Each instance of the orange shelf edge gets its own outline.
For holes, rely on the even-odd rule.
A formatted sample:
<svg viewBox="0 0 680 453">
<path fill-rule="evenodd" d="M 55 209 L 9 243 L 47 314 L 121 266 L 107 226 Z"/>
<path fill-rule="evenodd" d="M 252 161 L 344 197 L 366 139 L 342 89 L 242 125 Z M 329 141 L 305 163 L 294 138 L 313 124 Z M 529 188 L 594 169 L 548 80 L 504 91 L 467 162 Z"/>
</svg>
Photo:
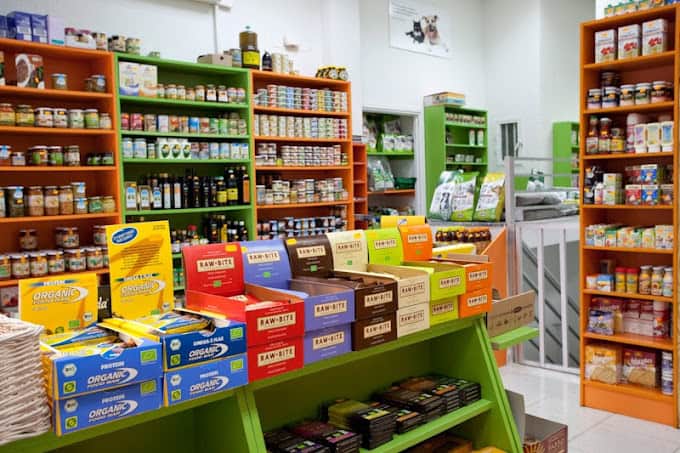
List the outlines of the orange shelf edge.
<svg viewBox="0 0 680 453">
<path fill-rule="evenodd" d="M 582 380 L 583 394 L 582 405 L 588 407 L 607 411 L 667 425 L 676 427 L 676 414 L 673 396 L 664 395 L 657 389 L 647 389 L 632 385 L 625 384 L 611 385 L 594 381 Z"/>
<path fill-rule="evenodd" d="M 674 253 L 672 249 L 664 249 L 642 248 L 613 247 L 589 246 L 583 246 L 582 250 L 599 251 L 611 252 L 630 253 L 636 253 L 659 254 L 668 254 L 672 255 Z"/>
<path fill-rule="evenodd" d="M 628 299 L 645 300 L 661 301 L 669 303 L 674 303 L 674 297 L 667 297 L 651 295 L 634 294 L 617 292 L 609 292 L 587 289 L 582 289 L 583 294 L 600 296 L 607 297 L 611 297 Z"/>
<path fill-rule="evenodd" d="M 661 152 L 657 153 L 625 153 L 603 154 L 597 154 L 585 155 L 580 158 L 587 160 L 598 160 L 631 159 L 650 158 L 654 159 L 664 157 L 673 157 L 675 152 Z"/>
<path fill-rule="evenodd" d="M 583 337 L 588 339 L 629 345 L 638 346 L 668 351 L 674 351 L 674 345 L 671 338 L 658 338 L 641 335 L 631 334 L 623 333 L 625 334 L 605 335 L 588 332 L 584 332 Z"/>
<path fill-rule="evenodd" d="M 292 114 L 311 116 L 317 115 L 318 116 L 322 116 L 337 117 L 346 118 L 350 116 L 350 112 L 337 112 L 323 111 L 313 110 L 293 109 L 276 107 L 260 106 L 255 105 L 253 108 L 255 113 L 269 113 Z"/>
</svg>

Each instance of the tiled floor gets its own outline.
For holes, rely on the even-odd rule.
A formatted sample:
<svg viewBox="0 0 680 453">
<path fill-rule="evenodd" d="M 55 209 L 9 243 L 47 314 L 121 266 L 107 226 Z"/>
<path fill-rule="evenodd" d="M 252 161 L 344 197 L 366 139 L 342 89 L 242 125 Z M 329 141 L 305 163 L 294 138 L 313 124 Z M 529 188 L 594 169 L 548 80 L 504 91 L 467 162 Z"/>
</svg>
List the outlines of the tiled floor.
<svg viewBox="0 0 680 453">
<path fill-rule="evenodd" d="M 568 452 L 573 453 L 680 453 L 680 431 L 669 427 L 597 410 L 581 407 L 579 403 L 579 391 L 578 376 L 513 364 L 509 364 L 500 370 L 506 388 L 524 395 L 527 413 L 567 424 L 569 435 Z"/>
</svg>

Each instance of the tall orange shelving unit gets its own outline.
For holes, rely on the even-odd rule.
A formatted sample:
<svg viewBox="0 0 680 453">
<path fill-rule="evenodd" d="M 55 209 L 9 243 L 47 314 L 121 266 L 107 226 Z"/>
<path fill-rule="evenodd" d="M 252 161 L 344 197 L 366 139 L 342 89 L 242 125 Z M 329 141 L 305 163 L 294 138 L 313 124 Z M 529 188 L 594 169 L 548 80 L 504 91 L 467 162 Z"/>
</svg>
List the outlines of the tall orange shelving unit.
<svg viewBox="0 0 680 453">
<path fill-rule="evenodd" d="M 115 96 L 114 58 L 113 53 L 72 48 L 7 39 L 0 39 L 0 49 L 4 54 L 6 79 L 8 84 L 16 80 L 15 55 L 23 53 L 39 55 L 43 58 L 45 89 L 21 88 L 12 85 L 0 86 L 0 103 L 28 104 L 34 107 L 63 107 L 69 109 L 86 109 L 95 108 L 110 115 L 113 125 L 112 129 L 74 129 L 0 126 L 0 143 L 11 146 L 15 151 L 25 151 L 33 145 L 79 145 L 81 153 L 81 166 L 0 166 L 0 186 L 61 186 L 77 181 L 86 183 L 86 196 L 113 196 L 117 207 L 113 213 L 82 214 L 32 217 L 0 217 L 0 254 L 9 254 L 19 250 L 19 230 L 24 229 L 36 229 L 39 249 L 56 249 L 54 229 L 61 226 L 79 227 L 81 245 L 92 245 L 92 226 L 100 224 L 112 224 L 121 222 L 118 185 L 119 173 L 117 127 L 118 117 Z M 106 93 L 84 92 L 84 80 L 94 74 L 105 75 L 107 83 Z M 102 166 L 85 166 L 89 153 L 111 152 L 114 157 L 114 165 Z M 69 91 L 52 90 L 51 76 L 54 72 L 67 74 Z M 17 280 L 2 280 L 0 287 L 17 285 Z M 96 271 L 103 274 L 106 270 Z"/>
<path fill-rule="evenodd" d="M 674 201 L 672 206 L 582 205 L 580 232 L 581 331 L 581 380 L 580 393 L 582 405 L 678 427 L 678 279 L 677 275 L 678 263 L 678 117 L 680 68 L 678 6 L 673 5 L 582 23 L 580 29 L 581 48 L 580 53 L 580 180 L 584 182 L 585 168 L 597 164 L 607 172 L 623 173 L 626 166 L 656 163 L 672 164 L 675 176 Z M 630 345 L 657 351 L 672 351 L 674 386 L 673 395 L 663 395 L 659 388 L 648 388 L 625 384 L 612 385 L 584 379 L 585 346 L 594 342 L 608 342 L 625 346 Z M 615 124 L 626 124 L 626 115 L 633 112 L 672 115 L 675 131 L 675 148 L 672 152 L 633 154 L 585 154 L 585 144 L 591 115 L 612 118 Z M 672 329 L 670 338 L 664 339 L 630 334 L 600 335 L 587 332 L 588 314 L 591 299 L 598 296 L 663 301 L 672 304 Z M 642 56 L 602 63 L 594 63 L 594 33 L 631 24 L 637 24 L 658 18 L 667 19 L 669 24 L 668 37 L 670 50 L 656 55 Z M 616 266 L 637 267 L 644 264 L 674 266 L 673 297 L 666 297 L 586 290 L 586 276 L 599 273 L 600 259 L 616 259 Z M 668 80 L 674 83 L 674 100 L 670 102 L 586 110 L 587 89 L 600 87 L 600 75 L 601 71 L 615 71 L 620 74 L 622 84 Z M 670 250 L 640 249 L 585 246 L 585 226 L 599 224 L 645 225 L 664 224 L 673 225 L 675 233 L 674 249 Z"/>
<path fill-rule="evenodd" d="M 313 77 L 282 74 L 267 71 L 253 70 L 251 84 L 254 93 L 268 85 L 321 89 L 326 88 L 347 93 L 347 112 L 313 111 L 261 106 L 251 103 L 253 119 L 255 114 L 310 117 L 327 117 L 348 119 L 347 139 L 328 139 L 258 136 L 253 136 L 252 145 L 253 155 L 257 154 L 257 146 L 262 143 L 275 143 L 279 145 L 324 146 L 340 144 L 343 152 L 348 154 L 348 165 L 335 166 L 255 166 L 255 181 L 251 181 L 251 185 L 255 185 L 261 174 L 278 174 L 285 180 L 308 178 L 321 179 L 335 177 L 342 177 L 344 187 L 348 193 L 348 199 L 329 202 L 266 205 L 256 204 L 256 221 L 277 220 L 286 217 L 317 217 L 331 215 L 335 207 L 346 207 L 347 230 L 354 227 L 354 205 L 352 133 L 351 128 L 351 83 L 347 82 Z"/>
<path fill-rule="evenodd" d="M 352 143 L 353 155 L 354 177 L 353 185 L 354 189 L 354 214 L 355 216 L 354 229 L 368 229 L 368 222 L 365 218 L 357 218 L 357 215 L 367 216 L 368 212 L 368 181 L 367 162 L 366 145 L 362 143 Z"/>
</svg>

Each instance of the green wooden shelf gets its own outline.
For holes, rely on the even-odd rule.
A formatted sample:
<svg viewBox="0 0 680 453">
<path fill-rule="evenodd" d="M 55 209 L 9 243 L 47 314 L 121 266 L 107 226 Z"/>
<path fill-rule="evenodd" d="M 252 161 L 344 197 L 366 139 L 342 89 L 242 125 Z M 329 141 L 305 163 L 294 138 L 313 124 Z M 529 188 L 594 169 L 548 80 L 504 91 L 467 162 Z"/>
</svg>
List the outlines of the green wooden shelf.
<svg viewBox="0 0 680 453">
<path fill-rule="evenodd" d="M 367 152 L 367 156 L 372 157 L 385 157 L 400 158 L 413 159 L 414 157 L 414 153 L 391 152 Z"/>
<path fill-rule="evenodd" d="M 242 77 L 249 77 L 249 70 L 242 68 L 232 67 L 175 60 L 171 60 L 123 53 L 116 53 L 116 59 L 122 61 L 128 61 L 146 64 L 155 65 L 159 67 L 159 74 L 162 75 L 163 69 L 174 72 L 206 74 L 219 76 L 232 75 Z M 247 95 L 250 92 L 246 91 Z"/>
<path fill-rule="evenodd" d="M 447 165 L 460 166 L 483 166 L 485 167 L 489 164 L 485 162 L 480 163 L 472 162 L 473 163 L 467 162 L 447 162 L 446 166 Z"/>
<path fill-rule="evenodd" d="M 226 211 L 235 211 L 251 209 L 252 205 L 240 205 L 236 206 L 224 206 L 214 207 L 198 208 L 176 209 L 143 210 L 133 211 L 126 211 L 124 215 L 128 216 L 162 215 L 186 214 L 199 213 L 221 212 Z"/>
<path fill-rule="evenodd" d="M 157 132 L 137 131 L 121 130 L 121 135 L 125 137 L 127 136 L 134 137 L 157 137 L 180 138 L 210 139 L 239 139 L 246 140 L 251 137 L 248 135 L 231 135 L 209 134 L 184 133 L 170 132 Z"/>
<path fill-rule="evenodd" d="M 447 121 L 445 124 L 448 127 L 456 127 L 472 129 L 487 129 L 487 125 L 486 124 L 482 125 L 477 125 L 464 123 L 452 122 Z"/>
<path fill-rule="evenodd" d="M 538 329 L 532 327 L 524 326 L 489 339 L 494 350 L 503 350 L 537 337 L 539 333 Z"/>
<path fill-rule="evenodd" d="M 489 411 L 494 404 L 486 400 L 480 400 L 434 420 L 413 430 L 403 434 L 394 436 L 393 440 L 372 450 L 360 449 L 361 453 L 386 453 L 401 452 L 415 445 L 469 420 L 472 418 Z"/>
<path fill-rule="evenodd" d="M 446 147 L 455 148 L 471 148 L 486 149 L 486 146 L 482 145 L 459 144 L 446 144 Z"/>
<path fill-rule="evenodd" d="M 240 110 L 249 108 L 249 104 L 237 103 L 211 102 L 203 101 L 192 101 L 172 99 L 156 98 L 137 96 L 128 96 L 120 95 L 119 98 L 122 104 L 133 104 L 155 106 L 162 106 L 184 108 L 189 108 L 193 109 L 197 108 L 209 110 Z"/>
<path fill-rule="evenodd" d="M 135 164 L 174 165 L 193 165 L 216 164 L 249 164 L 251 160 L 235 159 L 135 159 L 124 159 L 123 164 Z"/>
</svg>

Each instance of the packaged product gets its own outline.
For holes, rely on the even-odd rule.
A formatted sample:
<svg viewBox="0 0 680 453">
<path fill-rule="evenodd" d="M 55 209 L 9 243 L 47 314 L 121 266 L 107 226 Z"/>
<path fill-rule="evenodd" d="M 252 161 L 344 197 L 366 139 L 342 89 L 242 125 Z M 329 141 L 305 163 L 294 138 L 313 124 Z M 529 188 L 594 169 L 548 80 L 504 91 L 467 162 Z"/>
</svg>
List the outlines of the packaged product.
<svg viewBox="0 0 680 453">
<path fill-rule="evenodd" d="M 647 351 L 629 348 L 623 350 L 623 382 L 625 383 L 641 385 L 647 387 L 656 387 L 659 379 L 658 368 L 658 357 L 656 352 Z"/>
<path fill-rule="evenodd" d="M 618 28 L 618 59 L 636 57 L 640 55 L 641 29 L 640 24 L 632 24 Z"/>
<path fill-rule="evenodd" d="M 591 310 L 596 310 L 602 312 L 608 312 L 612 314 L 613 320 L 613 333 L 623 333 L 624 331 L 623 319 L 624 301 L 619 299 L 607 298 L 599 298 L 593 298 L 590 305 Z"/>
<path fill-rule="evenodd" d="M 473 216 L 477 191 L 476 180 L 477 182 L 478 172 L 472 172 L 470 173 L 463 173 L 460 177 L 460 181 L 456 186 L 453 198 L 453 206 L 451 220 L 456 221 L 471 221 Z"/>
<path fill-rule="evenodd" d="M 665 52 L 668 48 L 668 21 L 665 19 L 657 19 L 642 23 L 642 55 L 650 55 Z"/>
<path fill-rule="evenodd" d="M 615 324 L 613 312 L 609 312 L 591 309 L 589 312 L 588 325 L 588 332 L 605 335 L 613 335 Z"/>
<path fill-rule="evenodd" d="M 17 81 L 17 86 L 43 89 L 45 88 L 44 79 L 44 74 L 43 59 L 40 55 L 24 54 L 22 53 L 15 56 L 15 62 Z"/>
<path fill-rule="evenodd" d="M 439 177 L 439 184 L 434 192 L 430 207 L 430 217 L 434 219 L 444 220 L 447 221 L 451 219 L 453 204 L 453 198 L 458 178 L 460 177 L 460 173 L 448 171 L 443 171 Z"/>
<path fill-rule="evenodd" d="M 157 93 L 157 85 L 158 81 L 157 74 L 157 66 L 151 65 L 141 64 L 139 67 L 139 95 L 146 97 L 156 97 Z"/>
<path fill-rule="evenodd" d="M 616 60 L 617 55 L 616 41 L 617 33 L 616 29 L 611 29 L 598 32 L 595 33 L 595 63 L 597 63 Z"/>
<path fill-rule="evenodd" d="M 503 173 L 489 173 L 484 178 L 480 190 L 477 206 L 473 216 L 474 220 L 479 221 L 493 221 L 498 222 L 501 218 L 503 210 L 505 193 L 504 182 L 505 178 Z"/>
<path fill-rule="evenodd" d="M 650 184 L 648 185 L 642 185 L 642 203 L 640 204 L 647 205 L 659 205 L 659 185 L 655 184 Z"/>
<path fill-rule="evenodd" d="M 586 379 L 603 382 L 609 384 L 617 384 L 621 379 L 622 349 L 619 345 L 599 344 L 590 344 L 585 346 L 585 375 Z"/>
<path fill-rule="evenodd" d="M 119 93 L 122 95 L 130 95 L 135 96 L 139 95 L 141 79 L 140 72 L 140 65 L 136 63 L 126 62 L 119 62 Z"/>
</svg>

